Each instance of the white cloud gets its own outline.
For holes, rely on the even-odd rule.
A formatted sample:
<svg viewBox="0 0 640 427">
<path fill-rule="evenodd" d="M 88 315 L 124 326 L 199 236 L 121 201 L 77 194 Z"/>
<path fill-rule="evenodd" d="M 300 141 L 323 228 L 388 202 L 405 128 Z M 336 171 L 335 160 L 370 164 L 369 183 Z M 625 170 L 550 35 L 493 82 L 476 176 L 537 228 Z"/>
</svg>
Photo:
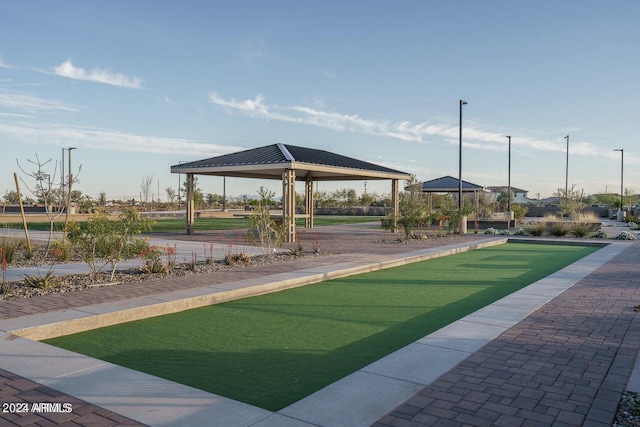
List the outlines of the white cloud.
<svg viewBox="0 0 640 427">
<path fill-rule="evenodd" d="M 215 92 L 209 92 L 209 102 L 252 117 L 311 125 L 339 131 L 343 131 L 388 137 L 409 142 L 427 142 L 436 137 L 450 144 L 459 144 L 459 126 L 446 123 L 412 123 L 408 121 L 395 122 L 367 119 L 360 116 L 321 110 L 322 104 L 316 107 L 304 106 L 284 106 L 266 103 L 264 96 L 259 94 L 253 99 L 239 101 L 234 98 L 224 99 Z M 508 144 L 508 140 L 503 132 L 482 130 L 477 124 L 466 124 L 463 128 L 463 142 L 466 147 L 486 151 L 506 151 Z M 528 136 L 513 136 L 512 141 L 512 149 L 524 152 L 566 152 L 566 143 L 562 136 L 552 140 Z M 570 143 L 570 153 L 582 155 L 608 155 L 591 143 L 577 141 Z"/>
<path fill-rule="evenodd" d="M 69 145 L 114 151 L 170 154 L 183 153 L 193 156 L 202 156 L 211 157 L 241 150 L 239 147 L 209 144 L 180 138 L 168 138 L 153 136 L 139 135 L 108 129 L 78 127 L 54 124 L 44 124 L 38 125 L 27 123 L 20 123 L 12 124 L 0 123 L 0 133 L 14 139 L 35 143 L 51 145 Z"/>
<path fill-rule="evenodd" d="M 10 113 L 1 113 L 0 111 L 0 116 L 4 117 L 19 118 L 31 118 L 34 116 L 24 114 Z"/>
<path fill-rule="evenodd" d="M 10 68 L 4 61 L 2 56 L 0 54 L 0 69 L 10 69 Z"/>
<path fill-rule="evenodd" d="M 66 111 L 75 112 L 79 110 L 78 107 L 53 100 L 48 100 L 23 92 L 8 90 L 0 88 L 0 105 L 7 108 L 30 112 L 41 111 Z"/>
<path fill-rule="evenodd" d="M 327 128 L 338 131 L 362 132 L 368 134 L 389 136 L 399 139 L 413 141 L 421 141 L 421 136 L 417 135 L 415 129 L 408 128 L 402 123 L 396 125 L 364 119 L 356 115 L 348 115 L 339 113 L 323 111 L 315 108 L 304 106 L 282 106 L 265 104 L 263 95 L 258 95 L 253 99 L 238 101 L 234 98 L 228 100 L 221 97 L 215 92 L 209 92 L 209 100 L 214 104 L 252 116 L 267 119 L 306 124 Z"/>
<path fill-rule="evenodd" d="M 74 66 L 69 59 L 67 61 L 53 68 L 53 73 L 59 76 L 79 80 L 89 81 L 122 87 L 138 89 L 142 89 L 142 80 L 138 77 L 130 77 L 123 74 L 113 72 L 109 70 L 95 68 L 89 71 L 88 71 L 83 68 Z"/>
</svg>

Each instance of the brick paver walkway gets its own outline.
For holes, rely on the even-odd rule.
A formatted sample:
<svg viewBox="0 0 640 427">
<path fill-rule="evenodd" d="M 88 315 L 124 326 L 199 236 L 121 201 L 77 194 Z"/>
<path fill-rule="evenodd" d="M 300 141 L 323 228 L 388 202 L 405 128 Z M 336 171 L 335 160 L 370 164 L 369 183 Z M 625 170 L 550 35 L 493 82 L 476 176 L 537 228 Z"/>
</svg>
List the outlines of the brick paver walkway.
<svg viewBox="0 0 640 427">
<path fill-rule="evenodd" d="M 621 397 L 633 368 L 640 344 L 640 318 L 634 313 L 634 305 L 640 304 L 640 244 L 634 244 L 610 261 L 471 356 L 378 421 L 375 426 L 597 426 L 611 426 Z"/>
<path fill-rule="evenodd" d="M 640 341 L 640 325 L 633 308 L 640 300 L 640 244 L 633 244 L 618 256 L 486 346 L 377 422 L 376 426 L 484 426 L 571 425 L 610 426 L 620 397 L 634 364 Z M 130 284 L 14 301 L 0 301 L 0 318 L 4 319 L 49 311 L 119 300 L 180 289 L 233 281 L 366 257 L 370 254 L 400 253 L 428 247 L 454 243 L 450 240 L 432 240 L 410 245 L 380 243 L 394 237 L 370 230 L 338 231 L 328 226 L 324 232 L 317 231 L 322 249 L 336 254 L 291 263 L 273 264 L 196 276 L 160 280 L 141 284 Z M 118 415 L 0 369 L 0 402 L 70 402 L 74 406 L 71 414 L 0 414 L 0 425 L 17 426 L 30 425 L 45 426 L 54 425 L 85 426 L 140 425 Z M 211 242 L 211 236 L 201 233 L 193 238 Z M 484 236 L 467 236 L 456 238 L 474 240 Z"/>
</svg>

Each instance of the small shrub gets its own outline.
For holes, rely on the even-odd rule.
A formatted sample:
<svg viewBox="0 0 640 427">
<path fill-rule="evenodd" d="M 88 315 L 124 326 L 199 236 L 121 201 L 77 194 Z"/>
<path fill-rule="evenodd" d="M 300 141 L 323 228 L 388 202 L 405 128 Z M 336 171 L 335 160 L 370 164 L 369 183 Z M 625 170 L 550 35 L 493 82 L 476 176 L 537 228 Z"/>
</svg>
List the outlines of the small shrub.
<svg viewBox="0 0 640 427">
<path fill-rule="evenodd" d="M 206 264 L 210 265 L 214 263 L 214 244 L 210 242 L 208 252 L 207 251 L 207 247 L 208 246 L 204 245 L 204 249 L 205 259 Z M 174 247 L 174 253 L 175 251 L 175 245 Z"/>
<path fill-rule="evenodd" d="M 14 261 L 16 253 L 21 246 L 21 240 L 14 237 L 6 236 L 2 236 L 4 237 L 0 237 L 0 249 L 2 249 L 4 254 L 4 258 L 9 265 Z"/>
<path fill-rule="evenodd" d="M 638 230 L 640 228 L 636 222 L 632 222 L 632 221 L 627 223 L 631 231 L 632 230 Z"/>
<path fill-rule="evenodd" d="M 601 228 L 597 230 L 592 237 L 594 238 L 603 239 L 607 239 L 608 237 L 607 233 L 604 231 L 605 230 Z"/>
<path fill-rule="evenodd" d="M 514 232 L 514 235 L 519 236 L 525 236 L 527 235 L 526 231 L 522 228 L 520 228 Z"/>
<path fill-rule="evenodd" d="M 56 240 L 52 245 L 51 251 L 57 261 L 69 261 L 73 252 L 73 246 L 67 239 L 66 241 L 60 240 Z"/>
<path fill-rule="evenodd" d="M 556 221 L 558 222 L 551 222 L 547 224 L 547 227 L 550 234 L 557 237 L 564 236 L 568 233 L 568 229 L 564 222 Z"/>
<path fill-rule="evenodd" d="M 250 227 L 247 232 L 247 237 L 250 242 L 260 244 L 264 255 L 270 255 L 275 247 L 281 247 L 286 239 L 286 224 L 279 225 L 271 219 L 270 212 L 271 201 L 276 194 L 263 187 L 259 187 L 258 193 L 260 200 L 256 205 L 253 214 L 249 216 Z"/>
<path fill-rule="evenodd" d="M 245 253 L 227 253 L 229 254 L 225 255 L 224 260 L 225 264 L 230 265 L 234 265 L 238 263 L 246 263 L 246 264 L 250 263 L 251 259 L 251 257 Z"/>
<path fill-rule="evenodd" d="M 297 256 L 302 255 L 304 251 L 304 248 L 299 234 L 296 234 L 296 240 L 295 245 L 294 247 L 289 249 L 289 250 L 292 255 Z"/>
<path fill-rule="evenodd" d="M 162 259 L 163 253 L 166 253 L 165 248 L 160 247 L 153 245 L 144 249 L 138 256 L 143 259 L 143 264 L 138 268 L 141 272 L 149 274 L 166 274 L 172 269 L 176 262 L 169 261 L 165 264 Z"/>
<path fill-rule="evenodd" d="M 136 237 L 144 230 L 150 230 L 154 221 L 141 218 L 134 208 L 124 210 L 116 220 L 110 219 L 107 213 L 100 211 L 88 219 L 84 229 L 72 221 L 67 228 L 67 235 L 69 239 L 79 250 L 84 260 L 88 265 L 91 271 L 90 276 L 93 281 L 98 275 L 107 265 L 111 265 L 111 279 L 113 281 L 118 263 L 123 260 L 133 259 L 148 246 L 147 240 Z"/>
<path fill-rule="evenodd" d="M 544 222 L 540 221 L 535 221 L 537 222 L 532 223 L 528 229 L 527 228 L 528 233 L 532 235 L 533 236 L 543 236 L 546 230 L 546 225 Z"/>
<path fill-rule="evenodd" d="M 8 264 L 5 258 L 4 248 L 0 248 L 0 267 L 2 270 L 2 281 L 0 285 L 0 292 L 3 293 L 7 293 L 11 290 L 12 286 L 7 283 L 6 278 L 6 273 L 8 269 Z"/>
<path fill-rule="evenodd" d="M 570 233 L 577 237 L 585 237 L 590 232 L 591 228 L 591 224 L 586 222 L 572 222 L 570 226 Z"/>
<path fill-rule="evenodd" d="M 571 218 L 573 221 L 578 222 L 590 223 L 599 222 L 599 220 L 596 214 L 592 212 L 579 212 L 574 214 Z"/>
<path fill-rule="evenodd" d="M 29 286 L 42 289 L 50 289 L 58 283 L 58 278 L 54 275 L 52 270 L 50 270 L 44 275 L 34 275 L 32 276 L 24 274 L 24 282 Z"/>
<path fill-rule="evenodd" d="M 637 240 L 637 237 L 633 234 L 629 232 L 625 231 L 623 231 L 614 238 L 617 240 Z"/>
<path fill-rule="evenodd" d="M 510 232 L 509 231 L 505 229 L 506 230 L 503 230 L 499 233 L 502 235 L 510 235 Z"/>
<path fill-rule="evenodd" d="M 488 234 L 493 235 L 497 234 L 497 230 L 495 228 L 491 227 L 489 227 L 489 228 L 485 230 L 484 234 Z"/>
</svg>

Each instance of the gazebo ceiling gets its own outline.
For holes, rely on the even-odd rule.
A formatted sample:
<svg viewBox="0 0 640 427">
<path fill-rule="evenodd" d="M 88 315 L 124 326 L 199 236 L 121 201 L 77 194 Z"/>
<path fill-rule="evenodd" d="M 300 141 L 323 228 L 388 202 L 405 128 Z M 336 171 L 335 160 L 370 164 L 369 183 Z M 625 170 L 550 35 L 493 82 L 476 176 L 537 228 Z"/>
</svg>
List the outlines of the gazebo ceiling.
<svg viewBox="0 0 640 427">
<path fill-rule="evenodd" d="M 326 151 L 284 144 L 274 144 L 267 146 L 182 164 L 171 166 L 171 173 L 268 179 L 282 179 L 282 174 L 286 169 L 295 170 L 296 180 L 330 181 L 355 180 L 378 180 L 394 179 L 405 180 L 410 178 L 410 174 Z"/>
</svg>

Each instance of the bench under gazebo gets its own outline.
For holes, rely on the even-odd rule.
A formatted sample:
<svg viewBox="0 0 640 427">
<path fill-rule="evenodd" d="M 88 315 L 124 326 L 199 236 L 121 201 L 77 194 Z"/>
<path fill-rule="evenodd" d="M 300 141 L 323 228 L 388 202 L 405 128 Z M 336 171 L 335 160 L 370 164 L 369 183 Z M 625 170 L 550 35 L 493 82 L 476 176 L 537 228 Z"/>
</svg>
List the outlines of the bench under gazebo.
<svg viewBox="0 0 640 427">
<path fill-rule="evenodd" d="M 187 186 L 186 221 L 186 232 L 190 235 L 194 233 L 195 210 L 194 201 L 194 175 L 201 175 L 263 179 L 276 179 L 282 181 L 283 223 L 286 229 L 286 240 L 290 242 L 295 241 L 295 181 L 305 181 L 305 228 L 313 228 L 313 182 L 320 181 L 376 180 L 391 180 L 391 197 L 393 218 L 397 217 L 399 210 L 399 180 L 410 180 L 410 174 L 367 162 L 322 150 L 279 143 L 206 159 L 171 166 L 171 173 L 185 174 Z"/>
</svg>

